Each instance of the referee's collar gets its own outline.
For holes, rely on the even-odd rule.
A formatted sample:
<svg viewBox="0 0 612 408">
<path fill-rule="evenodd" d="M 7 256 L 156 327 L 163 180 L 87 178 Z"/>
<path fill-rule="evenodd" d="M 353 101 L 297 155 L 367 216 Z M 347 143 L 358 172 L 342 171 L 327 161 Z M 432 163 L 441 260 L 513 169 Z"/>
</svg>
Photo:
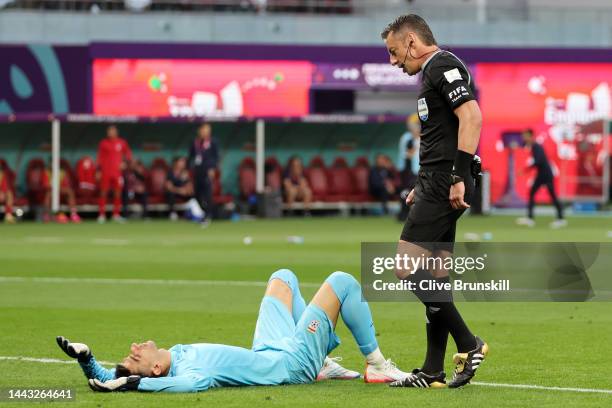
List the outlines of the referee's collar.
<svg viewBox="0 0 612 408">
<path fill-rule="evenodd" d="M 442 52 L 442 51 L 443 50 L 439 49 L 436 51 L 426 59 L 421 68 L 421 70 L 424 70 L 426 66 L 430 61 L 431 60 L 438 54 Z"/>
</svg>

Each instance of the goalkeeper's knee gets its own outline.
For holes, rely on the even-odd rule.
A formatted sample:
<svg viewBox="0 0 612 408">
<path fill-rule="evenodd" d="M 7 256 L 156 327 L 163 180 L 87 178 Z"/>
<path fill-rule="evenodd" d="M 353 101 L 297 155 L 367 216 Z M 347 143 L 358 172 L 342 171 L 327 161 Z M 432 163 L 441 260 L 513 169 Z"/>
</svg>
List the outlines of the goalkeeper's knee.
<svg viewBox="0 0 612 408">
<path fill-rule="evenodd" d="M 337 271 L 329 276 L 326 281 L 332 288 L 334 292 L 338 298 L 341 304 L 343 303 L 346 298 L 351 292 L 356 293 L 354 292 L 361 293 L 360 283 L 351 275 L 345 272 Z"/>
<path fill-rule="evenodd" d="M 299 292 L 299 282 L 297 277 L 294 272 L 288 269 L 279 269 L 273 273 L 270 277 L 268 283 L 274 279 L 278 279 L 288 285 L 294 295 Z"/>
</svg>

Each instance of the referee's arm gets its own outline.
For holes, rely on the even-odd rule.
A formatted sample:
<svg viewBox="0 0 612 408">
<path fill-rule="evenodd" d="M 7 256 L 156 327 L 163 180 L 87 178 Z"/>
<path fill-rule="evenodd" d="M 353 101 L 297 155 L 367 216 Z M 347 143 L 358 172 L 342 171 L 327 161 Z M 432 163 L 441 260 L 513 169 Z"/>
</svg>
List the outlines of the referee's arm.
<svg viewBox="0 0 612 408">
<path fill-rule="evenodd" d="M 453 111 L 459 120 L 458 139 L 458 156 L 467 154 L 471 156 L 475 154 L 478 145 L 482 123 L 482 116 L 478 104 L 475 100 L 471 100 L 462 104 Z M 449 198 L 451 205 L 454 209 L 465 209 L 471 207 L 464 200 L 465 190 L 465 186 L 464 182 L 460 182 L 452 184 L 450 189 Z"/>
<path fill-rule="evenodd" d="M 476 151 L 479 141 L 482 124 L 482 116 L 477 102 L 473 100 L 464 103 L 454 110 L 455 115 L 459 118 L 458 143 L 458 149 L 473 155 Z"/>
</svg>

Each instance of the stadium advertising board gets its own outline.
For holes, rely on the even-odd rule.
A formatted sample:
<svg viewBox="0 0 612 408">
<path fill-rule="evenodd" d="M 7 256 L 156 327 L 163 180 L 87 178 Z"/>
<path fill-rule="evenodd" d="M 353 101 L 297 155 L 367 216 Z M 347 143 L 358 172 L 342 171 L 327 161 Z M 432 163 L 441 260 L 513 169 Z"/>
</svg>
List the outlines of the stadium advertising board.
<svg viewBox="0 0 612 408">
<path fill-rule="evenodd" d="M 566 200 L 585 199 L 595 200 L 604 195 L 604 173 L 609 141 L 603 130 L 603 120 L 612 114 L 611 77 L 612 64 L 592 63 L 480 63 L 475 65 L 481 106 L 484 120 L 480 148 L 481 156 L 485 158 L 482 166 L 491 172 L 491 200 L 494 205 L 511 206 L 524 204 L 528 196 L 530 184 L 535 176 L 535 171 L 525 171 L 531 156 L 529 151 L 521 146 L 520 132 L 527 128 L 533 129 L 537 142 L 543 145 L 554 171 L 560 176 L 554 179 L 561 197 Z M 548 202 L 549 198 L 545 189 L 541 189 L 535 200 Z"/>
<path fill-rule="evenodd" d="M 95 114 L 187 117 L 194 116 L 297 116 L 308 114 L 309 109 L 309 92 L 312 74 L 312 64 L 304 61 L 190 60 L 155 59 L 96 59 L 93 63 L 93 108 Z"/>
<path fill-rule="evenodd" d="M 312 86 L 315 89 L 349 89 L 358 90 L 379 89 L 405 91 L 406 90 L 416 90 L 420 83 L 420 75 L 416 76 L 408 76 L 402 70 L 387 63 L 371 63 L 353 63 L 349 64 L 333 63 L 317 63 L 314 68 Z"/>
</svg>

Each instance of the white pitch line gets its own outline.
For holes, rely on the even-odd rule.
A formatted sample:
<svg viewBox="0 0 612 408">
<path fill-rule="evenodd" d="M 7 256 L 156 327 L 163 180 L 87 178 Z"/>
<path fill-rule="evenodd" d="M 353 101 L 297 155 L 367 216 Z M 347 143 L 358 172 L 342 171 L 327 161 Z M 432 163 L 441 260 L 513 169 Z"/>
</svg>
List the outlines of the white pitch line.
<svg viewBox="0 0 612 408">
<path fill-rule="evenodd" d="M 612 390 L 604 389 L 577 388 L 563 387 L 546 386 L 523 384 L 510 384 L 500 383 L 478 382 L 471 382 L 472 385 L 495 387 L 505 388 L 528 389 L 569 392 L 592 393 L 612 394 Z M 34 362 L 46 364 L 76 364 L 76 360 L 65 360 L 50 358 L 38 358 L 18 356 L 0 356 L 0 361 L 13 361 Z M 98 361 L 99 364 L 112 366 L 117 363 L 102 361 Z"/>
<path fill-rule="evenodd" d="M 78 362 L 75 360 L 64 360 L 52 358 L 38 358 L 19 356 L 0 356 L 0 361 L 15 361 L 36 362 L 41 363 L 64 364 L 75 364 Z M 95 360 L 99 363 L 103 365 L 116 365 L 116 363 L 109 362 L 105 361 L 99 361 Z"/>
<path fill-rule="evenodd" d="M 76 278 L 54 277 L 20 277 L 0 276 L 0 282 L 15 282 L 20 283 L 24 282 L 43 283 L 81 283 L 104 284 L 135 284 L 140 285 L 144 284 L 157 285 L 191 285 L 214 286 L 229 286 L 252 287 L 266 287 L 268 282 L 258 281 L 239 281 L 217 280 L 176 280 L 154 279 L 125 279 L 103 278 Z M 300 283 L 300 287 L 316 288 L 320 287 L 320 284 L 304 282 Z"/>
<path fill-rule="evenodd" d="M 529 389 L 544 390 L 557 391 L 574 392 L 591 393 L 595 393 L 612 394 L 612 390 L 608 389 L 601 389 L 579 388 L 565 387 L 545 386 L 525 384 L 511 384 L 499 383 L 477 382 L 472 382 L 469 384 L 484 386 L 506 388 Z"/>
</svg>

